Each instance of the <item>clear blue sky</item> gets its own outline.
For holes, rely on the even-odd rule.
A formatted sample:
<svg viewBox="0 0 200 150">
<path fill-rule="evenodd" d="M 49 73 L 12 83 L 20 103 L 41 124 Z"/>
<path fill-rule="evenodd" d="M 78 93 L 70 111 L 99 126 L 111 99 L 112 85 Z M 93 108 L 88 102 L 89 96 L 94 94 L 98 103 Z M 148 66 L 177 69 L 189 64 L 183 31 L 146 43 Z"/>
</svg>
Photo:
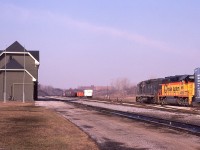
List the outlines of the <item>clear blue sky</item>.
<svg viewBox="0 0 200 150">
<path fill-rule="evenodd" d="M 127 78 L 133 83 L 152 78 L 162 77 L 179 74 L 193 74 L 195 68 L 200 66 L 200 0 L 47 0 L 0 0 L 0 49 L 4 49 L 17 40 L 28 50 L 39 50 L 40 54 L 39 83 L 46 85 L 63 88 L 76 87 L 80 85 L 109 85 L 111 81 L 120 78 Z"/>
</svg>

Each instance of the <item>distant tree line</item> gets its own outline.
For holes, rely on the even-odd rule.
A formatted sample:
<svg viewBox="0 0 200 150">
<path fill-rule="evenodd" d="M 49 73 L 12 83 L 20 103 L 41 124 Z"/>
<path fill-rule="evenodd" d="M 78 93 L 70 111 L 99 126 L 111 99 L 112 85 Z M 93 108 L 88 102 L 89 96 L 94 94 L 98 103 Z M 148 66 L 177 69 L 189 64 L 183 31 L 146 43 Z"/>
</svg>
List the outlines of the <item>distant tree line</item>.
<svg viewBox="0 0 200 150">
<path fill-rule="evenodd" d="M 106 86 L 108 87 L 100 90 L 94 90 L 94 94 L 93 95 L 97 97 L 99 96 L 102 97 L 122 97 L 135 96 L 136 92 L 136 85 L 132 84 L 130 80 L 126 78 L 119 78 L 117 79 L 112 81 L 110 85 L 111 86 Z M 56 88 L 55 88 L 51 86 L 43 85 L 39 84 L 38 89 L 38 96 L 62 96 L 63 94 L 64 89 Z M 68 89 L 71 90 L 78 90 L 76 89 Z"/>
<path fill-rule="evenodd" d="M 62 96 L 63 92 L 63 89 L 57 88 L 51 87 L 53 86 L 48 86 L 39 84 L 38 89 L 38 96 Z"/>
<path fill-rule="evenodd" d="M 135 96 L 136 92 L 136 85 L 131 83 L 131 81 L 129 79 L 125 78 L 118 78 L 118 79 L 111 81 L 110 87 L 109 85 L 108 88 L 103 90 L 98 91 L 94 91 L 94 96 L 97 97 L 108 97 L 106 98 L 110 97 L 112 98 L 113 97 L 124 97 Z"/>
<path fill-rule="evenodd" d="M 122 96 L 126 96 L 124 97 L 131 95 L 135 95 L 136 93 L 136 85 L 132 84 L 130 80 L 126 78 L 119 78 L 115 80 L 114 79 L 111 83 L 112 88 L 113 87 L 112 89 L 113 93 L 118 93 L 118 95 Z"/>
</svg>

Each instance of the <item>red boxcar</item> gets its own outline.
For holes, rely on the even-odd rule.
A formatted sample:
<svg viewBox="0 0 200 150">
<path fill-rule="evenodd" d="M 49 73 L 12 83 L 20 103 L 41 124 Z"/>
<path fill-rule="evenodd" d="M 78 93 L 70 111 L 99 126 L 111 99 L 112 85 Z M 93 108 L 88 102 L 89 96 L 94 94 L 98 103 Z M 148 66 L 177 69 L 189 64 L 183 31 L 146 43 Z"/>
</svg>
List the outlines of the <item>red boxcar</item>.
<svg viewBox="0 0 200 150">
<path fill-rule="evenodd" d="M 80 91 L 82 92 L 78 91 L 80 92 L 77 92 L 77 97 L 83 97 L 84 96 L 84 92 Z"/>
</svg>

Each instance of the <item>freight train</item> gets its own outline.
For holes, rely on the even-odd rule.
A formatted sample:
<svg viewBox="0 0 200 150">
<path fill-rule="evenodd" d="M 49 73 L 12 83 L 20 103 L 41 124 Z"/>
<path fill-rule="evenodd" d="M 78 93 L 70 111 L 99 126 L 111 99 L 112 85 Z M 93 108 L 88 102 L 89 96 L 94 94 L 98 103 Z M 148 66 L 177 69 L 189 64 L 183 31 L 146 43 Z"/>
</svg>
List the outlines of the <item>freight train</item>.
<svg viewBox="0 0 200 150">
<path fill-rule="evenodd" d="M 151 79 L 143 81 L 138 84 L 137 83 L 136 101 L 139 102 L 144 102 L 162 104 L 160 105 L 169 104 L 176 104 L 184 106 L 192 106 L 193 102 L 200 103 L 200 68 L 195 69 L 195 70 L 193 75 L 178 75 L 166 77 L 165 78 Z"/>
<path fill-rule="evenodd" d="M 83 97 L 92 98 L 93 94 L 93 90 L 75 90 L 69 89 L 71 90 L 67 90 L 63 92 L 63 96 L 68 97 Z"/>
</svg>

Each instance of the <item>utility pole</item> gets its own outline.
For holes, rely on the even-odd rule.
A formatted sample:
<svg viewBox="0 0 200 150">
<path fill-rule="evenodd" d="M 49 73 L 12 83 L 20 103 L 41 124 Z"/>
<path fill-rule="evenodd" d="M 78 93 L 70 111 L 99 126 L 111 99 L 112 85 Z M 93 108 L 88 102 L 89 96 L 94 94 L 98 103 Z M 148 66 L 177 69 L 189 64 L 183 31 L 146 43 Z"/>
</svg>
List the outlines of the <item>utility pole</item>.
<svg viewBox="0 0 200 150">
<path fill-rule="evenodd" d="M 7 87 L 6 80 L 6 68 L 7 70 L 6 65 L 6 48 L 5 50 L 5 72 L 4 76 L 5 74 L 4 79 L 4 103 L 6 103 L 6 85 Z"/>
<path fill-rule="evenodd" d="M 23 103 L 25 103 L 25 84 L 24 86 L 25 82 L 25 45 L 24 48 L 24 68 L 23 81 Z"/>
</svg>

